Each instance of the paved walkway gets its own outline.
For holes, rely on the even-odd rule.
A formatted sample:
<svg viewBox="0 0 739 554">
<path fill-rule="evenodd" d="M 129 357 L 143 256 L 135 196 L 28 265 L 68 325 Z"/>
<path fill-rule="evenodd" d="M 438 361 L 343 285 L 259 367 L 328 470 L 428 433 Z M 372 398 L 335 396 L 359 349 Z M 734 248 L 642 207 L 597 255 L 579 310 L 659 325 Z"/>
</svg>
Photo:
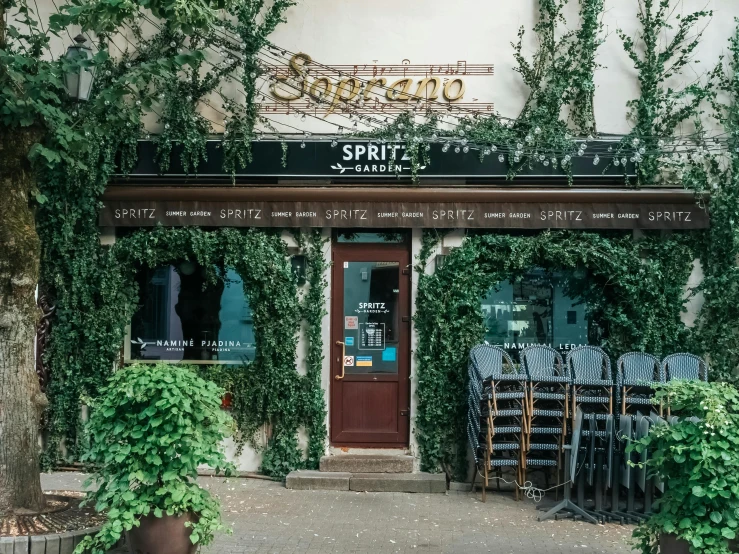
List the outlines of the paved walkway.
<svg viewBox="0 0 739 554">
<path fill-rule="evenodd" d="M 371 493 L 287 490 L 281 484 L 268 481 L 244 479 L 202 478 L 202 483 L 221 499 L 224 519 L 233 529 L 233 535 L 220 535 L 203 554 L 288 553 L 366 553 L 387 552 L 533 554 L 560 554 L 631 553 L 628 542 L 633 526 L 600 525 L 571 521 L 536 521 L 537 511 L 532 501 L 514 502 L 509 494 L 490 493 L 484 505 L 475 495 L 464 492 L 451 492 L 446 494 Z M 78 473 L 42 474 L 42 486 L 47 489 L 80 490 L 85 476 Z"/>
</svg>

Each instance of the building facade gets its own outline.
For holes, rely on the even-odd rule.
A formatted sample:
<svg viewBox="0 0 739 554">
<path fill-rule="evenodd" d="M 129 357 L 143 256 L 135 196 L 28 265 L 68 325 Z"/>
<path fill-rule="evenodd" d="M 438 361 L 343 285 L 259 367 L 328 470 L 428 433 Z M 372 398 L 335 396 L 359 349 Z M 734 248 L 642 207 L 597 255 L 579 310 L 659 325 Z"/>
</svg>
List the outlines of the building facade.
<svg viewBox="0 0 739 554">
<path fill-rule="evenodd" d="M 162 228 L 249 229 L 279 233 L 291 259 L 301 297 L 307 294 L 305 245 L 300 237 L 320 228 L 325 285 L 322 308 L 320 385 L 325 407 L 325 454 L 352 448 L 408 449 L 423 463 L 418 434 L 429 427 L 432 411 L 418 406 L 431 382 L 423 377 L 427 356 L 435 353 L 420 323 L 419 306 L 430 303 L 422 281 L 442 270 L 465 244 L 478 240 L 468 251 L 470 268 L 484 262 L 474 255 L 490 236 L 522 238 L 549 236 L 563 231 L 625 242 L 698 234 L 710 226 L 709 201 L 672 177 L 639 188 L 640 146 L 622 141 L 634 131 L 627 103 L 640 96 L 640 78 L 616 30 L 631 38 L 639 35 L 638 2 L 606 2 L 596 19 L 601 23 L 592 90 L 592 120 L 589 133 L 575 128 L 573 101 L 562 106 L 561 121 L 569 122 L 574 152 L 559 143 L 535 149 L 539 126 L 506 143 L 479 140 L 479 122 L 491 118 L 514 130 L 532 96 L 515 54 L 519 28 L 527 29 L 520 44 L 523 55 L 532 59 L 542 44 L 533 30 L 542 17 L 536 1 L 507 4 L 464 0 L 460 2 L 305 2 L 289 8 L 260 57 L 257 100 L 262 119 L 251 147 L 253 161 L 224 169 L 229 121 L 215 93 L 201 100 L 197 109 L 210 124 L 212 135 L 196 171 L 183 165 L 177 143 L 166 170 L 158 162 L 156 135 L 165 129 L 152 118 L 146 129 L 155 137 L 139 141 L 137 161 L 129 173 L 114 176 L 103 195 L 99 216 L 100 242 L 110 246 L 137 231 Z M 248 372 L 258 355 L 259 317 L 239 271 L 225 265 L 216 280 L 194 257 L 153 266 L 137 265 L 138 309 L 127 327 L 123 363 L 162 361 L 207 366 L 232 365 Z M 497 258 L 502 274 L 480 269 L 477 313 L 483 326 L 468 331 L 482 341 L 501 346 L 513 356 L 528 344 L 548 344 L 564 354 L 578 345 L 606 345 L 614 356 L 623 352 L 603 314 L 609 309 L 593 295 L 593 283 L 607 283 L 595 254 L 574 261 L 562 253 L 530 255 L 525 269 L 509 261 L 521 253 L 512 251 Z M 730 0 L 714 0 L 695 54 L 690 69 L 669 78 L 664 86 L 681 86 L 705 78 L 735 31 L 739 5 Z M 273 431 L 267 422 L 243 449 L 229 446 L 240 470 L 258 471 Z M 701 295 L 689 295 L 703 276 L 700 261 L 688 260 L 684 312 L 674 314 L 672 324 L 689 328 L 701 310 Z M 302 377 L 308 370 L 311 335 L 302 327 L 296 335 L 295 373 Z M 556 40 L 582 23 L 577 2 L 564 6 Z M 677 153 L 695 132 L 689 120 L 681 137 L 659 138 Z M 704 114 L 706 136 L 721 136 L 721 128 Z M 238 85 L 228 80 L 220 93 L 238 98 Z M 690 1 L 680 7 L 685 14 L 705 7 L 704 2 Z M 449 309 L 449 328 L 463 309 L 456 304 Z M 299 447 L 308 448 L 309 436 L 301 429 Z M 433 120 L 436 132 L 424 132 L 421 125 Z M 450 367 L 464 381 L 466 366 Z M 413 147 L 413 134 L 418 132 L 420 147 Z M 424 467 L 438 466 L 441 455 Z"/>
</svg>

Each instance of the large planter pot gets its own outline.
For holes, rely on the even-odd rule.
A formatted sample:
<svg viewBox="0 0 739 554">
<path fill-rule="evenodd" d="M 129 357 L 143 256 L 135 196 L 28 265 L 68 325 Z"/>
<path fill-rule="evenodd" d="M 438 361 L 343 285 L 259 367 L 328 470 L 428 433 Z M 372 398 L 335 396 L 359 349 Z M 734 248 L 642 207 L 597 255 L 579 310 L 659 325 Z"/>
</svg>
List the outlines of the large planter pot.
<svg viewBox="0 0 739 554">
<path fill-rule="evenodd" d="M 670 534 L 660 534 L 660 554 L 691 554 L 690 545 L 686 540 L 678 538 L 677 536 Z M 736 541 L 731 541 L 729 545 L 731 551 L 739 553 L 739 543 Z"/>
<path fill-rule="evenodd" d="M 185 527 L 185 523 L 195 521 L 195 517 L 191 514 L 184 514 L 177 516 L 164 515 L 161 519 L 152 515 L 141 518 L 139 527 L 135 527 L 125 534 L 130 554 L 195 554 L 198 545 L 193 545 L 190 540 L 191 528 Z"/>
</svg>

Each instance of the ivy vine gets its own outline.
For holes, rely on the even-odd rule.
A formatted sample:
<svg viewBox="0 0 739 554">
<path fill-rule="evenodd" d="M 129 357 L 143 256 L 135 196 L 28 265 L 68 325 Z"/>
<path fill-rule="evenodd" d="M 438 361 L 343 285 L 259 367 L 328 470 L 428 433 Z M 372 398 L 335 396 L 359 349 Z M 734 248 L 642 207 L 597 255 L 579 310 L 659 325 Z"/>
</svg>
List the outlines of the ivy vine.
<svg viewBox="0 0 739 554">
<path fill-rule="evenodd" d="M 714 101 L 721 72 L 719 64 L 707 76 L 680 89 L 669 83 L 692 63 L 695 50 L 702 39 L 702 32 L 696 30 L 696 26 L 706 18 L 712 16 L 712 11 L 702 10 L 683 15 L 673 16 L 674 9 L 671 0 L 642 0 L 637 17 L 641 27 L 635 39 L 622 32 L 618 32 L 626 52 L 634 64 L 640 88 L 640 95 L 627 103 L 630 118 L 634 124 L 634 129 L 621 140 L 616 156 L 624 156 L 626 152 L 631 152 L 631 161 L 637 162 L 637 185 L 651 185 L 685 171 L 685 167 L 703 161 L 705 139 L 701 118 L 705 112 L 705 106 Z M 692 122 L 697 128 L 690 141 L 696 148 L 689 159 L 684 151 L 682 156 L 675 150 L 670 157 L 665 151 L 667 140 L 671 142 L 679 126 L 686 121 Z M 673 32 L 670 40 L 666 42 L 662 39 L 668 30 Z"/>
<path fill-rule="evenodd" d="M 695 351 L 706 353 L 711 363 L 711 379 L 739 382 L 739 312 L 736 308 L 739 304 L 739 27 L 737 27 L 729 45 L 728 68 L 721 81 L 720 88 L 728 97 L 728 102 L 723 105 L 715 104 L 715 115 L 729 136 L 728 164 L 722 170 L 721 160 L 714 156 L 705 163 L 696 163 L 682 176 L 685 186 L 697 190 L 711 192 L 710 201 L 711 227 L 699 237 L 700 259 L 704 273 L 704 278 L 697 291 L 703 294 L 704 304 L 696 322 Z"/>
<path fill-rule="evenodd" d="M 80 351 L 97 356 L 84 355 L 85 372 L 75 363 L 73 371 L 55 374 L 54 404 L 50 416 L 49 431 L 65 432 L 70 446 L 75 444 L 78 398 L 84 395 L 94 395 L 111 374 L 122 341 L 125 325 L 129 322 L 138 302 L 136 271 L 144 267 L 152 268 L 190 259 L 207 269 L 210 283 L 225 278 L 225 268 L 233 268 L 241 277 L 253 311 L 256 349 L 255 360 L 245 365 L 202 369 L 201 373 L 233 393 L 233 411 L 240 433 L 239 445 L 249 442 L 256 445 L 255 434 L 267 423 L 271 435 L 263 455 L 262 472 L 280 478 L 294 468 L 315 467 L 324 449 L 326 430 L 320 375 L 322 348 L 320 331 L 322 319 L 325 264 L 319 236 L 311 235 L 307 242 L 310 284 L 303 304 L 299 303 L 295 277 L 288 259 L 287 247 L 276 233 L 254 230 L 222 229 L 210 232 L 194 228 L 158 228 L 142 230 L 121 238 L 108 250 L 98 252 L 100 269 L 95 276 L 116 285 L 115 294 L 98 298 L 95 311 L 81 319 L 60 318 L 54 325 L 51 358 L 67 357 L 73 361 Z M 304 317 L 307 321 L 307 334 L 309 343 L 308 372 L 303 377 L 298 374 L 295 363 L 299 326 Z M 306 427 L 311 438 L 307 460 L 298 445 L 298 428 Z M 94 296 L 100 282 L 87 281 L 85 293 Z M 47 456 L 56 456 L 59 439 L 51 441 Z M 85 347 L 78 345 L 84 336 Z"/>
</svg>

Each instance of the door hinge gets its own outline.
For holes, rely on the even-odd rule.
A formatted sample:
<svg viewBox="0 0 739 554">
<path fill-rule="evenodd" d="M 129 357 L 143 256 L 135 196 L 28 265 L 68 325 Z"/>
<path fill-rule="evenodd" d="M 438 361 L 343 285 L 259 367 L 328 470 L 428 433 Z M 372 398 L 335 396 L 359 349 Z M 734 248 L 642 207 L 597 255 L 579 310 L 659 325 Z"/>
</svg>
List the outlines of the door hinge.
<svg viewBox="0 0 739 554">
<path fill-rule="evenodd" d="M 400 416 L 408 416 L 410 412 L 410 408 L 406 408 L 408 409 L 402 410 L 400 412 Z"/>
<path fill-rule="evenodd" d="M 410 316 L 402 316 L 401 319 L 402 322 L 410 322 Z"/>
<path fill-rule="evenodd" d="M 410 274 L 410 270 L 409 268 L 405 268 L 403 269 L 402 270 L 402 275 L 408 275 Z"/>
</svg>

